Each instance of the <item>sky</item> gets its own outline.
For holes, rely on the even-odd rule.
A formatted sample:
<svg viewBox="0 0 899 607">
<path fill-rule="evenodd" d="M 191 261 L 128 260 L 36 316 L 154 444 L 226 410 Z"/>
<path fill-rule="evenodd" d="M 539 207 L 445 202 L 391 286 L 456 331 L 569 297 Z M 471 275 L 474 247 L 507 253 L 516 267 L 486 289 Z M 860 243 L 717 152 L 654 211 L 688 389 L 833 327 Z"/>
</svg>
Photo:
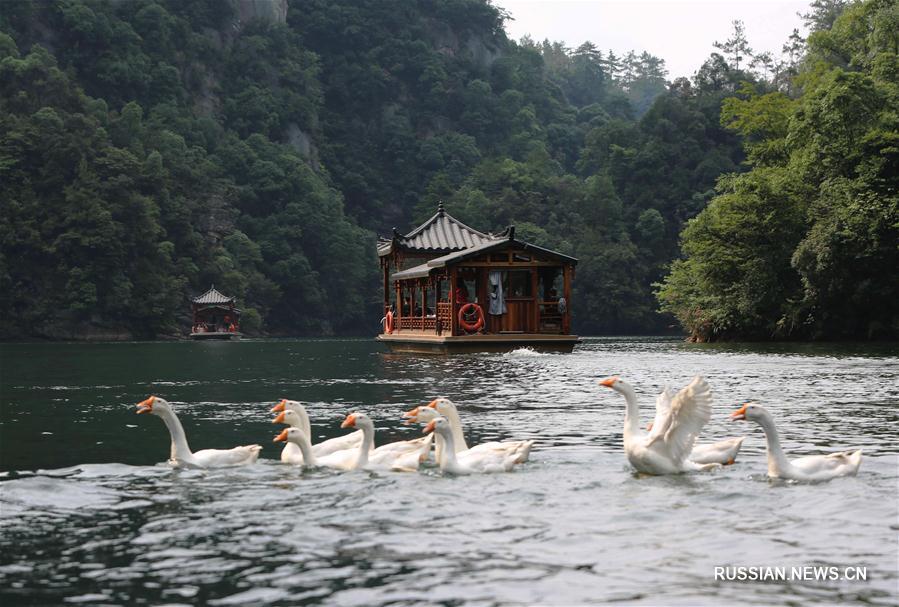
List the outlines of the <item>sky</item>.
<svg viewBox="0 0 899 607">
<path fill-rule="evenodd" d="M 732 20 L 743 20 L 750 46 L 756 51 L 771 51 L 776 58 L 794 28 L 799 28 L 803 36 L 807 33 L 797 12 L 809 13 L 809 1 L 737 0 L 491 0 L 494 5 L 505 10 L 514 19 L 506 22 L 506 30 L 511 39 L 517 40 L 529 33 L 534 40 L 561 41 L 573 49 L 588 39 L 605 53 L 609 48 L 621 55 L 632 49 L 638 52 L 646 51 L 665 60 L 670 80 L 682 76 L 691 77 L 715 49 L 712 43 L 727 40 L 733 31 Z"/>
</svg>

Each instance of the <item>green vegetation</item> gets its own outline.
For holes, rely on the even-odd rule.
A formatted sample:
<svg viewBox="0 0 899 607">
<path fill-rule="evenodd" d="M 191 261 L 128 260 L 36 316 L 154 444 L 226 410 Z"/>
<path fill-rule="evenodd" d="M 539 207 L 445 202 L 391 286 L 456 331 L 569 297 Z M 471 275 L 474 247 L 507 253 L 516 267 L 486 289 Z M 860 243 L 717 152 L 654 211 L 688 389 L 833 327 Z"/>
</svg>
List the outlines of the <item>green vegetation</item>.
<svg viewBox="0 0 899 607">
<path fill-rule="evenodd" d="M 658 292 L 664 309 L 674 313 L 696 340 L 739 338 L 895 338 L 899 333 L 899 195 L 899 55 L 899 12 L 894 2 L 875 0 L 848 6 L 838 17 L 821 2 L 816 7 L 827 28 L 816 31 L 808 39 L 808 52 L 795 80 L 800 92 L 795 98 L 747 85 L 723 104 L 721 122 L 744 138 L 750 172 L 720 179 L 716 196 L 705 210 L 689 222 L 683 234 L 684 260 L 677 261 Z"/>
<path fill-rule="evenodd" d="M 0 22 L 0 336 L 84 337 L 93 333 L 150 337 L 184 332 L 189 298 L 210 285 L 237 296 L 244 310 L 244 329 L 281 335 L 372 334 L 381 315 L 374 236 L 424 220 L 442 199 L 450 212 L 479 229 L 498 230 L 515 223 L 520 236 L 579 257 L 574 327 L 581 332 L 658 332 L 675 321 L 658 310 L 654 283 L 664 306 L 697 338 L 878 336 L 896 334 L 896 285 L 884 277 L 896 266 L 896 12 L 890 3 L 873 1 L 846 6 L 837 0 L 818 0 L 808 18 L 815 28 L 806 57 L 798 33 L 789 41 L 784 62 L 752 53 L 740 25 L 691 79 L 666 83 L 665 62 L 644 52 L 617 56 L 588 43 L 571 50 L 558 43 L 507 40 L 501 12 L 483 0 L 315 0 L 256 3 L 243 0 L 6 1 Z"/>
</svg>

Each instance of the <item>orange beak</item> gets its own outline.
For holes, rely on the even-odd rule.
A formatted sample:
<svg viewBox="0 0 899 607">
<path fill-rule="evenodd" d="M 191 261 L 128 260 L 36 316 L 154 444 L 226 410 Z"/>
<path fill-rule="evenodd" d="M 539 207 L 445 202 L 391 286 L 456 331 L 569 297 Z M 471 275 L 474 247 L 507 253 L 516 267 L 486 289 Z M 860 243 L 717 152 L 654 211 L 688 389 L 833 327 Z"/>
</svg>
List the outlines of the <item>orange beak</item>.
<svg viewBox="0 0 899 607">
<path fill-rule="evenodd" d="M 137 409 L 136 413 L 139 414 L 152 413 L 153 408 L 153 404 L 156 398 L 155 396 L 150 396 L 150 397 L 141 402 L 136 405 Z"/>
<path fill-rule="evenodd" d="M 346 418 L 341 424 L 341 428 L 354 427 L 356 422 L 356 418 L 355 414 L 349 414 Z"/>
<path fill-rule="evenodd" d="M 425 427 L 423 431 L 424 434 L 430 433 L 434 431 L 436 427 L 436 420 L 432 420 L 432 421 L 428 423 Z"/>
<path fill-rule="evenodd" d="M 284 422 L 285 418 L 285 412 L 283 411 L 277 415 L 272 421 L 273 424 L 286 423 Z"/>
<path fill-rule="evenodd" d="M 270 413 L 282 412 L 285 410 L 286 404 L 286 399 L 282 399 L 280 402 L 271 409 L 270 408 Z"/>
<path fill-rule="evenodd" d="M 619 380 L 618 376 L 614 376 L 600 381 L 599 384 L 600 385 L 611 388 L 614 383 Z"/>
<path fill-rule="evenodd" d="M 745 420 L 746 409 L 748 405 L 744 404 L 741 408 L 737 410 L 730 414 L 731 421 L 741 420 Z"/>
<path fill-rule="evenodd" d="M 288 429 L 284 429 L 281 433 L 274 438 L 273 442 L 285 442 L 287 441 L 288 433 Z"/>
<path fill-rule="evenodd" d="M 436 399 L 432 401 L 426 406 L 437 409 L 437 404 L 438 400 Z"/>
<path fill-rule="evenodd" d="M 646 429 L 648 430 L 646 431 L 651 431 L 653 427 L 654 423 L 653 422 L 649 422 Z"/>
<path fill-rule="evenodd" d="M 407 425 L 411 424 L 417 421 L 419 411 L 420 407 L 415 407 L 413 410 L 407 411 L 403 413 L 403 418 L 407 421 L 403 422 Z"/>
</svg>

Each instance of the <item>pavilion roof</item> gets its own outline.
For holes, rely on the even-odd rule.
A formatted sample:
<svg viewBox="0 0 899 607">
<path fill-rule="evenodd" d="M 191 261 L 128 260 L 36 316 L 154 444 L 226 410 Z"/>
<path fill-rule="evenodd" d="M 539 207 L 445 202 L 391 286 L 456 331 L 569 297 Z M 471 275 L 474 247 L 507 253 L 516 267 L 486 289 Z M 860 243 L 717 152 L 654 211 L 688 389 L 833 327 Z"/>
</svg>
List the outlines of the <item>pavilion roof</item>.
<svg viewBox="0 0 899 607">
<path fill-rule="evenodd" d="M 393 238 L 379 238 L 378 245 L 378 252 L 379 256 L 389 255 L 394 249 L 401 249 L 407 251 L 430 253 L 437 252 L 449 252 L 462 250 L 477 246 L 481 244 L 503 238 L 504 236 L 481 232 L 466 225 L 446 212 L 441 201 L 436 213 L 424 223 L 407 234 L 402 235 L 394 228 Z"/>
<path fill-rule="evenodd" d="M 201 295 L 192 299 L 192 302 L 198 304 L 205 304 L 209 305 L 216 304 L 225 304 L 232 303 L 236 300 L 232 297 L 226 296 L 215 289 L 213 284 L 208 291 Z"/>
<path fill-rule="evenodd" d="M 391 280 L 401 280 L 427 277 L 433 270 L 455 264 L 477 255 L 490 251 L 514 246 L 524 251 L 532 251 L 542 256 L 552 258 L 564 263 L 577 264 L 578 259 L 533 244 L 518 240 L 514 238 L 514 229 L 510 229 L 508 236 L 493 239 L 467 249 L 450 253 L 413 267 L 393 274 Z"/>
</svg>

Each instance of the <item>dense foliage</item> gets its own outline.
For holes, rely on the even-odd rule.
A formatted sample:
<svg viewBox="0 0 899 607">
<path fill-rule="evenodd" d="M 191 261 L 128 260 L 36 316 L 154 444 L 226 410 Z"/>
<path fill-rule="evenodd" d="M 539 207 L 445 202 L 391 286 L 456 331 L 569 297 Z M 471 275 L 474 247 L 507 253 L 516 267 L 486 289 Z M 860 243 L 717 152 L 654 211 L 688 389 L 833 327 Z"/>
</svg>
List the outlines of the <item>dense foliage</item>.
<svg viewBox="0 0 899 607">
<path fill-rule="evenodd" d="M 830 335 L 852 305 L 845 293 L 859 272 L 876 273 L 856 297 L 883 297 L 890 291 L 869 261 L 895 255 L 889 217 L 895 129 L 895 69 L 888 56 L 889 23 L 869 33 L 864 22 L 831 25 L 843 2 L 816 0 L 821 24 L 800 73 L 801 41 L 797 34 L 783 62 L 752 54 L 741 28 L 690 79 L 667 83 L 664 61 L 643 52 L 617 56 L 588 43 L 571 50 L 558 43 L 507 40 L 502 12 L 483 0 L 297 0 L 263 3 L 246 0 L 45 1 L 8 0 L 0 18 L 0 336 L 168 335 L 185 330 L 188 297 L 214 285 L 238 297 L 244 310 L 243 329 L 278 334 L 372 333 L 381 314 L 374 234 L 406 229 L 429 216 L 441 199 L 455 216 L 482 230 L 499 230 L 513 223 L 522 237 L 579 257 L 573 308 L 578 332 L 657 332 L 674 321 L 658 312 L 652 284 L 662 281 L 678 251 L 683 225 L 706 208 L 723 173 L 714 202 L 684 233 L 685 254 L 660 290 L 664 305 L 694 333 L 708 337 L 789 334 L 815 314 L 815 335 Z M 828 135 L 835 102 L 852 123 L 842 139 Z M 864 19 L 889 12 L 870 2 L 849 12 Z M 717 256 L 740 255 L 734 263 L 701 257 L 726 233 Z M 760 251 L 749 234 L 763 232 L 773 245 Z M 871 255 L 843 266 L 856 245 Z M 872 308 L 855 333 L 885 315 Z M 746 226 L 745 241 L 725 232 Z M 850 110 L 859 101 L 877 117 Z"/>
<path fill-rule="evenodd" d="M 664 307 L 675 314 L 696 339 L 745 338 L 885 338 L 899 335 L 899 149 L 899 11 L 894 1 L 873 0 L 848 6 L 839 17 L 822 12 L 830 22 L 808 38 L 808 52 L 796 80 L 801 92 L 794 100 L 779 92 L 765 92 L 748 85 L 723 105 L 722 124 L 743 135 L 751 171 L 720 180 L 717 195 L 703 212 L 690 221 L 683 235 L 684 260 L 675 263 L 659 292 Z"/>
</svg>

